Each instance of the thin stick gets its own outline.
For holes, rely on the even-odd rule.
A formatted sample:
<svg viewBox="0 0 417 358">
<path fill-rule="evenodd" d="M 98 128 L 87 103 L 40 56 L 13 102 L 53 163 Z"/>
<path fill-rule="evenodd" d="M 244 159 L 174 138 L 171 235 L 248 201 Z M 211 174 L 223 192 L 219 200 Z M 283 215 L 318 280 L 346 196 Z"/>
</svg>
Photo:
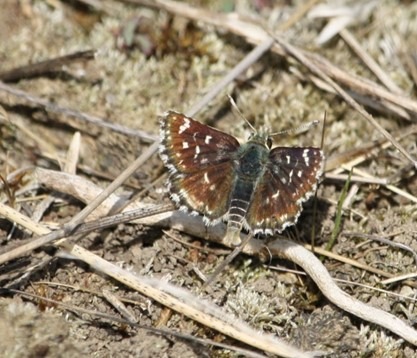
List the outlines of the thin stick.
<svg viewBox="0 0 417 358">
<path fill-rule="evenodd" d="M 242 252 L 243 249 L 249 241 L 253 238 L 253 234 L 251 232 L 241 243 L 241 244 L 234 249 L 226 258 L 215 270 L 202 286 L 202 289 L 204 289 L 211 285 L 214 281 L 217 276 L 224 270 L 224 268 L 228 266 L 238 254 Z"/>
<path fill-rule="evenodd" d="M 76 214 L 66 226 L 66 232 L 69 233 L 78 225 L 93 211 L 112 193 L 119 187 L 132 175 L 136 172 L 138 168 L 146 162 L 154 153 L 158 148 L 160 142 L 156 142 L 152 145 L 126 169 L 108 186 L 86 207 L 83 210 Z"/>
</svg>

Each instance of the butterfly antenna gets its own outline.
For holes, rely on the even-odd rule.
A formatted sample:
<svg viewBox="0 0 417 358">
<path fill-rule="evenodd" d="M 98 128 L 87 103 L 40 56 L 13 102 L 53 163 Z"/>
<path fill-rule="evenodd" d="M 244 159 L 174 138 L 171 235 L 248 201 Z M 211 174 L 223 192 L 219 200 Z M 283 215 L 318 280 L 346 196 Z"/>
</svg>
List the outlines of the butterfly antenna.
<svg viewBox="0 0 417 358">
<path fill-rule="evenodd" d="M 204 283 L 202 289 L 206 288 L 210 286 L 215 280 L 218 275 L 224 270 L 226 266 L 230 264 L 237 255 L 242 251 L 244 247 L 253 237 L 253 233 L 249 233 L 246 238 L 242 241 L 240 245 L 235 248 L 226 258 L 215 270 L 212 274 Z"/>
<path fill-rule="evenodd" d="M 288 134 L 292 134 L 297 133 L 308 130 L 309 129 L 313 126 L 315 126 L 319 124 L 320 122 L 319 120 L 315 120 L 301 125 L 298 127 L 285 130 L 273 133 L 269 135 L 271 137 L 279 135 Z"/>
<path fill-rule="evenodd" d="M 242 120 L 247 123 L 247 124 L 251 129 L 255 134 L 257 132 L 253 125 L 246 119 L 237 106 L 237 105 L 231 95 L 227 95 L 232 106 Z"/>
</svg>

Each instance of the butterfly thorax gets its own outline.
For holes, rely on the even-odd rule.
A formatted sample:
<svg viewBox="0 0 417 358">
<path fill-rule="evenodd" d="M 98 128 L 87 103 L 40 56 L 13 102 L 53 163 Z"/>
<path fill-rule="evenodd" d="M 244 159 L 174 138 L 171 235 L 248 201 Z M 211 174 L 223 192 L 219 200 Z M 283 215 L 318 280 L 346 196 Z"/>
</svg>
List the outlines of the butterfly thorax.
<svg viewBox="0 0 417 358">
<path fill-rule="evenodd" d="M 253 181 L 257 179 L 261 174 L 267 162 L 269 153 L 269 149 L 265 146 L 256 141 L 251 140 L 245 144 L 240 147 L 236 154 L 236 157 L 234 161 L 237 176 L 243 179 Z"/>
</svg>

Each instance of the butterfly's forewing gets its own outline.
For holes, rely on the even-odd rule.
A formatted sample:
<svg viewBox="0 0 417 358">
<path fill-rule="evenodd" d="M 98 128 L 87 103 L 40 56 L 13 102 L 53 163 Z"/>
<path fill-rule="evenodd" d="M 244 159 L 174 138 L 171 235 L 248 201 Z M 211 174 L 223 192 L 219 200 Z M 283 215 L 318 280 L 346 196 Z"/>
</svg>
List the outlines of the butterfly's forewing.
<svg viewBox="0 0 417 358">
<path fill-rule="evenodd" d="M 160 155 L 170 172 L 170 189 L 172 199 L 183 209 L 188 208 L 201 213 L 210 219 L 216 219 L 222 216 L 227 212 L 231 189 L 230 184 L 233 178 L 233 165 L 231 165 L 233 154 L 239 147 L 237 140 L 233 137 L 196 121 L 179 113 L 169 111 L 161 119 L 161 138 Z"/>
<path fill-rule="evenodd" d="M 276 147 L 269 153 L 269 160 L 263 175 L 260 179 L 258 183 L 249 208 L 246 218 L 249 225 L 255 233 L 261 232 L 262 233 L 282 232 L 285 228 L 295 223 L 300 213 L 302 203 L 308 199 L 314 192 L 323 168 L 323 155 L 322 151 L 316 148 Z"/>
</svg>

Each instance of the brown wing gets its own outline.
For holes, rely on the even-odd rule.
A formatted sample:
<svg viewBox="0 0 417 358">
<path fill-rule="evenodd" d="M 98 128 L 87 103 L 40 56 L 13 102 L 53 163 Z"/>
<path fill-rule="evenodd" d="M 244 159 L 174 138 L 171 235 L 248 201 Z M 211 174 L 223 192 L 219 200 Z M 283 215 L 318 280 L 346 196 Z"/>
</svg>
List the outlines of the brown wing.
<svg viewBox="0 0 417 358">
<path fill-rule="evenodd" d="M 232 155 L 239 147 L 239 143 L 234 137 L 198 122 L 181 114 L 169 111 L 161 119 L 161 137 L 160 156 L 170 172 L 169 182 L 172 199 L 183 209 L 187 208 L 201 213 L 212 220 L 222 217 L 228 210 L 229 201 L 233 174 Z"/>
<path fill-rule="evenodd" d="M 322 172 L 324 159 L 322 151 L 316 148 L 309 147 L 305 148 L 276 147 L 270 152 L 269 159 L 266 169 L 259 181 L 255 190 L 246 218 L 249 227 L 256 233 L 260 232 L 263 233 L 281 232 L 287 227 L 294 224 L 297 220 L 302 208 L 302 203 L 308 199 L 314 192 L 316 188 L 318 180 Z"/>
<path fill-rule="evenodd" d="M 231 192 L 231 183 L 233 179 L 233 169 L 228 162 L 219 164 L 214 168 L 210 167 L 188 175 L 173 175 L 171 182 L 171 197 L 179 206 L 184 205 L 204 215 L 211 220 L 215 220 L 220 218 L 228 212 Z"/>
<path fill-rule="evenodd" d="M 161 138 L 160 155 L 165 164 L 170 167 L 171 172 L 189 173 L 198 172 L 204 167 L 212 167 L 231 160 L 231 153 L 235 152 L 240 146 L 238 142 L 234 137 L 192 119 L 182 114 L 170 111 L 160 118 L 161 127 L 160 134 Z"/>
</svg>

